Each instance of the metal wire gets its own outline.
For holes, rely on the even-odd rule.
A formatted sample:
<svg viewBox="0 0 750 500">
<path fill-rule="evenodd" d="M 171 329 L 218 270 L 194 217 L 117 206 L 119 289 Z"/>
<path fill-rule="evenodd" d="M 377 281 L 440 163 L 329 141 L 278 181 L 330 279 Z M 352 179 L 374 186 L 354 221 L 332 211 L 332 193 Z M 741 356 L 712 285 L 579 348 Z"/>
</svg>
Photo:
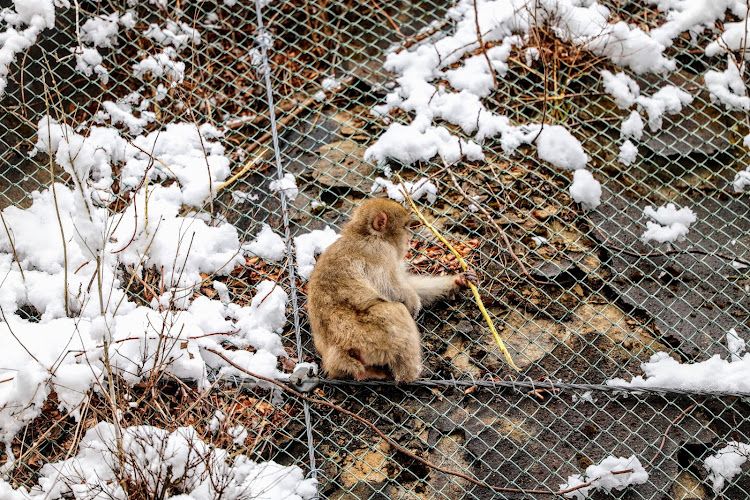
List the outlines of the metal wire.
<svg viewBox="0 0 750 500">
<path fill-rule="evenodd" d="M 276 117 L 270 73 L 270 67 L 267 54 L 268 47 L 267 34 L 264 27 L 261 5 L 261 0 L 255 0 L 257 23 L 256 41 L 261 50 L 262 62 L 272 137 L 277 178 L 280 182 L 284 176 L 284 170 L 281 159 L 276 121 Z M 287 260 L 288 264 L 287 269 L 288 274 L 294 327 L 297 348 L 298 360 L 303 359 L 295 271 L 292 257 L 292 245 L 286 192 L 279 191 L 283 221 Z M 303 407 L 307 439 L 310 473 L 317 482 L 317 472 L 310 410 L 308 402 L 304 400 Z"/>
</svg>

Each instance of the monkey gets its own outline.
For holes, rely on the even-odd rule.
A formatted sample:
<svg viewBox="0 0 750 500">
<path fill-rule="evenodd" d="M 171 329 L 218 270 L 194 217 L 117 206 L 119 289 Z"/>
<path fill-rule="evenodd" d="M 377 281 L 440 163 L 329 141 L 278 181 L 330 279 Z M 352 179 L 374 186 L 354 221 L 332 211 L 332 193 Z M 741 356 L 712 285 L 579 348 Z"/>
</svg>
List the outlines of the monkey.
<svg viewBox="0 0 750 500">
<path fill-rule="evenodd" d="M 410 236 L 409 228 L 418 222 L 401 204 L 388 199 L 374 198 L 365 201 L 356 207 L 349 222 L 342 228 L 341 237 L 323 252 L 315 265 L 308 284 L 308 314 L 315 346 L 321 357 L 323 370 L 332 378 L 352 377 L 357 380 L 394 378 L 397 383 L 413 382 L 422 371 L 422 354 L 420 334 L 414 319 L 420 310 L 453 291 L 477 283 L 476 273 L 472 271 L 446 276 L 420 276 L 408 273 L 404 259 L 408 251 Z"/>
</svg>

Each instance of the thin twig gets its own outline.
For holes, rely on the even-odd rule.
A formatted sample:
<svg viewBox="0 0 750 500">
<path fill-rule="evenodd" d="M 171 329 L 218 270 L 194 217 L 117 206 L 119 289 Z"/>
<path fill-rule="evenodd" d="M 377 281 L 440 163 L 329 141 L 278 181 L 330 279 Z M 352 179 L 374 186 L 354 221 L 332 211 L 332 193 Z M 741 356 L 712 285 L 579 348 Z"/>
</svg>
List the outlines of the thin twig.
<svg viewBox="0 0 750 500">
<path fill-rule="evenodd" d="M 376 0 L 371 0 L 371 2 L 375 8 L 381 12 L 386 18 L 391 25 L 396 31 L 401 38 L 406 38 L 401 31 L 398 25 L 394 21 L 390 15 L 378 4 Z"/>
<path fill-rule="evenodd" d="M 665 431 L 659 449 L 649 462 L 649 464 L 653 464 L 654 461 L 658 456 L 661 452 L 665 444 L 667 436 L 671 428 L 675 424 L 684 417 L 694 408 L 700 403 L 696 402 L 691 405 L 682 412 L 674 419 L 671 422 Z"/>
<path fill-rule="evenodd" d="M 25 281 L 25 275 L 20 262 L 10 230 L 6 223 L 4 218 L 3 213 L 0 209 L 0 219 L 5 229 L 14 258 L 18 266 L 23 281 Z"/>
<path fill-rule="evenodd" d="M 473 4 L 474 8 L 474 14 L 477 37 L 479 43 L 480 49 L 487 63 L 489 71 L 493 81 L 493 86 L 496 90 L 498 87 L 498 83 L 496 74 L 488 55 L 484 44 L 480 28 L 478 14 L 477 4 L 477 0 L 474 0 Z"/>
<path fill-rule="evenodd" d="M 51 186 L 56 214 L 60 230 L 63 253 L 64 286 L 63 297 L 66 317 L 70 317 L 70 312 L 68 304 L 68 275 L 67 248 L 63 225 L 56 193 L 53 161 L 52 154 L 52 150 L 49 153 L 49 166 L 51 182 Z M 47 141 L 51 148 L 51 133 L 50 102 L 51 98 L 46 84 L 44 90 L 47 112 L 46 116 L 47 120 L 47 128 L 48 134 Z"/>
<path fill-rule="evenodd" d="M 38 359 L 23 343 L 19 338 L 13 331 L 8 320 L 5 315 L 1 305 L 0 307 L 0 314 L 7 327 L 9 332 L 16 340 L 27 353 L 31 358 L 41 365 L 40 361 Z"/>
<path fill-rule="evenodd" d="M 60 423 L 70 417 L 70 415 L 80 407 L 82 403 L 80 403 L 73 409 L 61 416 L 54 422 L 48 428 L 31 446 L 26 449 L 27 450 L 12 462 L 17 463 L 22 463 L 25 458 L 33 451 L 37 449 L 47 437 L 51 433 L 55 430 Z M 2 474 L 0 474 L 0 478 L 1 478 L 8 474 L 11 469 L 9 468 Z"/>
</svg>

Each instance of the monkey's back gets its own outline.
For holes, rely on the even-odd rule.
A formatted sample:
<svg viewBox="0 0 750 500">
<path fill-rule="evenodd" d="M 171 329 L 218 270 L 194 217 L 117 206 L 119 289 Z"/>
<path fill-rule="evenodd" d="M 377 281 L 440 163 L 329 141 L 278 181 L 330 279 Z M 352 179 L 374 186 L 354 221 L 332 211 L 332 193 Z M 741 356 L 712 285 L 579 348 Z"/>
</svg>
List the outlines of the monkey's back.
<svg viewBox="0 0 750 500">
<path fill-rule="evenodd" d="M 367 310 L 373 305 L 386 299 L 380 294 L 378 283 L 371 283 L 371 275 L 378 275 L 377 265 L 386 257 L 383 252 L 390 254 L 392 251 L 370 239 L 356 241 L 343 236 L 327 249 L 318 259 L 308 283 L 308 315 L 316 347 L 325 358 L 326 351 L 334 346 L 346 349 L 357 347 L 374 325 L 367 314 Z"/>
</svg>

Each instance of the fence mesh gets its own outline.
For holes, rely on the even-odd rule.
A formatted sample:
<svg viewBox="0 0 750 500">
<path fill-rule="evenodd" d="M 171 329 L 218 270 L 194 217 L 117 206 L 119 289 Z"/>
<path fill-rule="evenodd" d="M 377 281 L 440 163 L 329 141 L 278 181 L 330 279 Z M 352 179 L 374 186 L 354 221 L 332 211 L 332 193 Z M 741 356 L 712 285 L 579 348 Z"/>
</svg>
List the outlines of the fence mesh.
<svg viewBox="0 0 750 500">
<path fill-rule="evenodd" d="M 540 160 L 534 147 L 522 146 L 509 156 L 495 138 L 484 141 L 485 162 L 459 161 L 448 170 L 437 160 L 390 166 L 409 181 L 428 176 L 438 189 L 436 202 L 421 207 L 481 274 L 481 294 L 523 375 L 519 378 L 507 365 L 471 299 L 461 295 L 422 312 L 417 320 L 425 348 L 424 379 L 433 380 L 555 382 L 596 385 L 619 376 L 630 381 L 655 352 L 666 352 L 683 363 L 730 356 L 725 337 L 731 328 L 747 341 L 750 324 L 750 278 L 742 264 L 750 259 L 750 198 L 729 188 L 734 177 L 749 161 L 741 139 L 748 133 L 747 115 L 712 102 L 702 77 L 710 69 L 723 71 L 725 61 L 698 50 L 715 38 L 710 30 L 680 37 L 667 52 L 681 67 L 667 76 L 633 75 L 645 95 L 671 83 L 694 95 L 694 101 L 639 144 L 640 154 L 627 168 L 618 162 L 621 122 L 627 115 L 602 88 L 600 69 L 614 69 L 610 62 L 539 28 L 526 46 L 538 47 L 543 63 L 531 64 L 521 48 L 510 53 L 508 72 L 484 103 L 487 108 L 504 114 L 515 124 L 535 123 L 562 124 L 581 142 L 604 194 L 597 210 L 583 211 L 568 195 L 572 175 Z M 47 112 L 84 131 L 93 124 L 105 101 L 119 101 L 135 91 L 153 100 L 151 129 L 173 122 L 209 123 L 226 131 L 221 140 L 237 178 L 220 190 L 203 212 L 234 225 L 249 242 L 265 223 L 284 234 L 279 196 L 269 187 L 276 173 L 254 2 L 213 2 L 81 3 L 78 9 L 58 10 L 55 29 L 48 31 L 12 65 L 0 123 L 0 206 L 30 207 L 33 192 L 69 178 L 42 155 L 32 156 L 38 122 Z M 609 493 L 618 498 L 711 498 L 714 494 L 702 463 L 728 441 L 750 442 L 750 409 L 746 396 L 658 393 L 620 395 L 601 390 L 532 390 L 528 386 L 347 384 L 322 382 L 313 394 L 366 419 L 401 446 L 445 469 L 461 472 L 496 487 L 551 491 L 607 456 L 638 457 L 649 471 L 648 483 Z M 434 1 L 308 2 L 294 0 L 263 5 L 280 152 L 284 171 L 294 175 L 300 191 L 288 208 L 292 237 L 329 226 L 339 230 L 358 201 L 382 192 L 372 185 L 384 172 L 362 157 L 388 126 L 371 112 L 394 82 L 382 66 L 387 52 L 430 43 L 454 29 L 444 16 L 451 3 Z M 310 469 L 306 428 L 311 427 L 321 498 L 491 498 L 499 494 L 462 478 L 433 470 L 394 447 L 359 419 L 313 402 L 308 422 L 297 399 L 222 382 L 202 394 L 186 380 L 162 380 L 158 394 L 131 394 L 143 404 L 122 414 L 128 424 L 157 422 L 168 428 L 194 424 L 217 445 L 229 446 L 206 429 L 216 409 L 228 413 L 251 432 L 239 449 L 252 456 Z M 8 475 L 16 487 L 34 485 L 42 465 L 72 453 L 83 429 L 107 417 L 107 404 L 95 399 L 79 422 L 65 416 L 53 404 L 12 443 L 18 461 Z M 164 92 L 160 78 L 136 78 L 130 68 L 159 45 L 143 35 L 149 23 L 184 22 L 201 33 L 180 50 L 186 65 L 184 83 Z M 109 83 L 76 71 L 77 20 L 126 8 L 136 11 L 137 26 L 119 31 L 117 46 L 102 50 Z M 642 240 L 644 206 L 690 206 L 698 217 L 685 240 L 665 252 Z M 289 292 L 286 266 L 253 259 L 225 279 L 232 301 L 249 303 L 261 278 L 274 279 Z M 413 238 L 409 255 L 412 271 L 434 274 L 459 270 L 457 261 L 423 227 Z M 650 30 L 662 21 L 651 2 L 607 2 L 613 17 Z M 145 305 L 152 301 L 156 271 L 137 280 L 129 291 Z M 750 478 L 746 474 L 735 477 L 720 494 L 725 498 L 750 497 Z M 301 315 L 302 361 L 317 361 L 305 316 Z M 286 350 L 296 360 L 296 333 L 290 320 L 283 331 Z M 217 294 L 208 280 L 199 291 L 211 297 Z M 38 320 L 38 312 L 28 308 L 15 314 Z M 121 197 L 109 208 L 123 211 L 129 201 Z M 304 280 L 298 279 L 300 309 L 304 308 Z M 389 119 L 406 123 L 408 115 L 394 111 Z M 504 492 L 508 498 L 526 498 L 523 493 Z M 498 229 L 508 236 L 514 257 Z M 335 78 L 338 88 L 322 83 Z"/>
</svg>

